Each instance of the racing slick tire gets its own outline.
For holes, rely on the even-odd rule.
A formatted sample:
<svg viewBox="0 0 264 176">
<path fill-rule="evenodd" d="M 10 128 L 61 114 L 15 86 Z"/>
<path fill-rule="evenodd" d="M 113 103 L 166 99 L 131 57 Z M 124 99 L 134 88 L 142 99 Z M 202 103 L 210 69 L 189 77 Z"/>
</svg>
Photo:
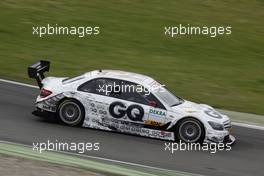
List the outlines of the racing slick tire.
<svg viewBox="0 0 264 176">
<path fill-rule="evenodd" d="M 59 118 L 59 120 L 63 122 L 65 124 L 69 126 L 81 126 L 83 122 L 84 118 L 84 116 L 85 112 L 83 107 L 81 103 L 76 100 L 72 99 L 66 99 L 60 103 L 58 109 L 57 114 Z"/>
<path fill-rule="evenodd" d="M 179 141 L 181 141 L 185 143 L 203 143 L 205 136 L 205 130 L 201 122 L 198 120 L 194 118 L 185 118 L 180 121 L 179 122 L 176 127 L 176 133 L 175 135 Z"/>
</svg>

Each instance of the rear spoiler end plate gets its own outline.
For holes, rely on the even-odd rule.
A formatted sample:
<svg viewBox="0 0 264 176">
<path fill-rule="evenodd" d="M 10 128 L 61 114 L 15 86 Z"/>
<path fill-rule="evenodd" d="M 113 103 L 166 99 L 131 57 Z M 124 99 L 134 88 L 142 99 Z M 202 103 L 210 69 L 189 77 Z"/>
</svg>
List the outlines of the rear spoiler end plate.
<svg viewBox="0 0 264 176">
<path fill-rule="evenodd" d="M 36 63 L 28 67 L 28 74 L 29 78 L 33 78 L 36 79 L 37 82 L 40 89 L 42 88 L 42 84 L 41 82 L 45 77 L 44 73 L 49 71 L 50 66 L 50 62 L 49 61 L 41 60 Z"/>
</svg>

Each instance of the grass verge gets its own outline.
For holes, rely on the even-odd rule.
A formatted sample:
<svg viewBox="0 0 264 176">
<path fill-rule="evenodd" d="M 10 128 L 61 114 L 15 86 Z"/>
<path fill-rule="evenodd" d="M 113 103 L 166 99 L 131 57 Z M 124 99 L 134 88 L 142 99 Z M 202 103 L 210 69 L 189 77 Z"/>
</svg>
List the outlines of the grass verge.
<svg viewBox="0 0 264 176">
<path fill-rule="evenodd" d="M 57 1 L 25 0 L 1 0 L 0 5 L 0 77 L 31 83 L 26 74 L 26 67 L 41 58 L 49 59 L 52 63 L 50 75 L 59 76 L 71 76 L 80 74 L 87 71 L 102 68 L 126 70 L 146 74 L 158 79 L 184 98 L 197 102 L 206 103 L 219 108 L 260 114 L 264 114 L 263 104 L 264 96 L 264 63 L 263 36 L 264 2 L 259 0 L 249 1 L 239 0 L 208 1 L 198 0 L 162 1 L 158 0 L 148 1 L 117 1 L 109 0 L 87 1 L 83 0 L 69 1 L 61 0 Z M 48 25 L 48 23 L 52 25 L 81 26 L 101 26 L 101 34 L 96 37 L 79 38 L 75 36 L 52 36 L 40 38 L 32 35 L 32 26 Z M 164 35 L 164 26 L 173 26 L 181 24 L 185 25 L 189 24 L 200 26 L 232 26 L 232 35 L 213 38 L 202 36 L 187 36 L 170 39 Z"/>
</svg>

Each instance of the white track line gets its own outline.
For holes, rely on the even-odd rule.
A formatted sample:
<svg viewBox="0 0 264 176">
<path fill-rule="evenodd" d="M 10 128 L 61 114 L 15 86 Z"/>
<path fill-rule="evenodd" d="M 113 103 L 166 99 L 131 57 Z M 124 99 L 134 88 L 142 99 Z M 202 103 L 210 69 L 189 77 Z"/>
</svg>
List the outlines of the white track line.
<svg viewBox="0 0 264 176">
<path fill-rule="evenodd" d="M 28 84 L 18 82 L 9 80 L 1 79 L 0 80 L 2 82 L 18 85 L 26 87 L 37 88 L 39 87 L 37 86 L 36 86 Z"/>
<path fill-rule="evenodd" d="M 264 130 L 264 126 L 261 126 L 249 124 L 237 122 L 232 122 L 233 125 L 247 128 L 255 129 L 260 130 Z M 36 86 L 28 84 L 18 82 L 9 80 L 1 79 L 0 80 L 2 82 L 8 83 L 12 84 L 22 86 L 33 88 L 37 88 L 38 90 L 38 86 Z"/>
<path fill-rule="evenodd" d="M 264 126 L 261 126 L 249 124 L 237 122 L 232 122 L 232 125 L 238 126 L 242 127 L 255 129 L 260 130 L 264 130 Z"/>
</svg>

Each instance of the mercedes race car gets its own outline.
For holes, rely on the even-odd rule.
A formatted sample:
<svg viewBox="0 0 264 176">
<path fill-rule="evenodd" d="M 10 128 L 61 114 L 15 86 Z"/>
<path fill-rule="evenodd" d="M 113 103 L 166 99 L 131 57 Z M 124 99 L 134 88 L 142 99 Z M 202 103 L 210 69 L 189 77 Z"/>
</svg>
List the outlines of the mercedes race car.
<svg viewBox="0 0 264 176">
<path fill-rule="evenodd" d="M 36 109 L 33 114 L 40 116 L 47 113 L 56 115 L 59 120 L 65 124 L 71 126 L 80 126 L 110 131 L 125 133 L 166 140 L 176 141 L 180 141 L 188 143 L 201 143 L 205 142 L 224 143 L 233 143 L 236 139 L 230 134 L 231 124 L 230 119 L 225 115 L 218 112 L 210 106 L 203 104 L 194 103 L 181 98 L 175 95 L 164 86 L 150 77 L 140 74 L 122 71 L 112 70 L 97 70 L 85 73 L 79 76 L 71 78 L 67 77 L 45 77 L 43 73 L 49 71 L 50 66 L 50 62 L 42 60 L 28 68 L 28 74 L 30 78 L 35 78 L 39 86 L 40 92 L 35 103 Z"/>
</svg>

